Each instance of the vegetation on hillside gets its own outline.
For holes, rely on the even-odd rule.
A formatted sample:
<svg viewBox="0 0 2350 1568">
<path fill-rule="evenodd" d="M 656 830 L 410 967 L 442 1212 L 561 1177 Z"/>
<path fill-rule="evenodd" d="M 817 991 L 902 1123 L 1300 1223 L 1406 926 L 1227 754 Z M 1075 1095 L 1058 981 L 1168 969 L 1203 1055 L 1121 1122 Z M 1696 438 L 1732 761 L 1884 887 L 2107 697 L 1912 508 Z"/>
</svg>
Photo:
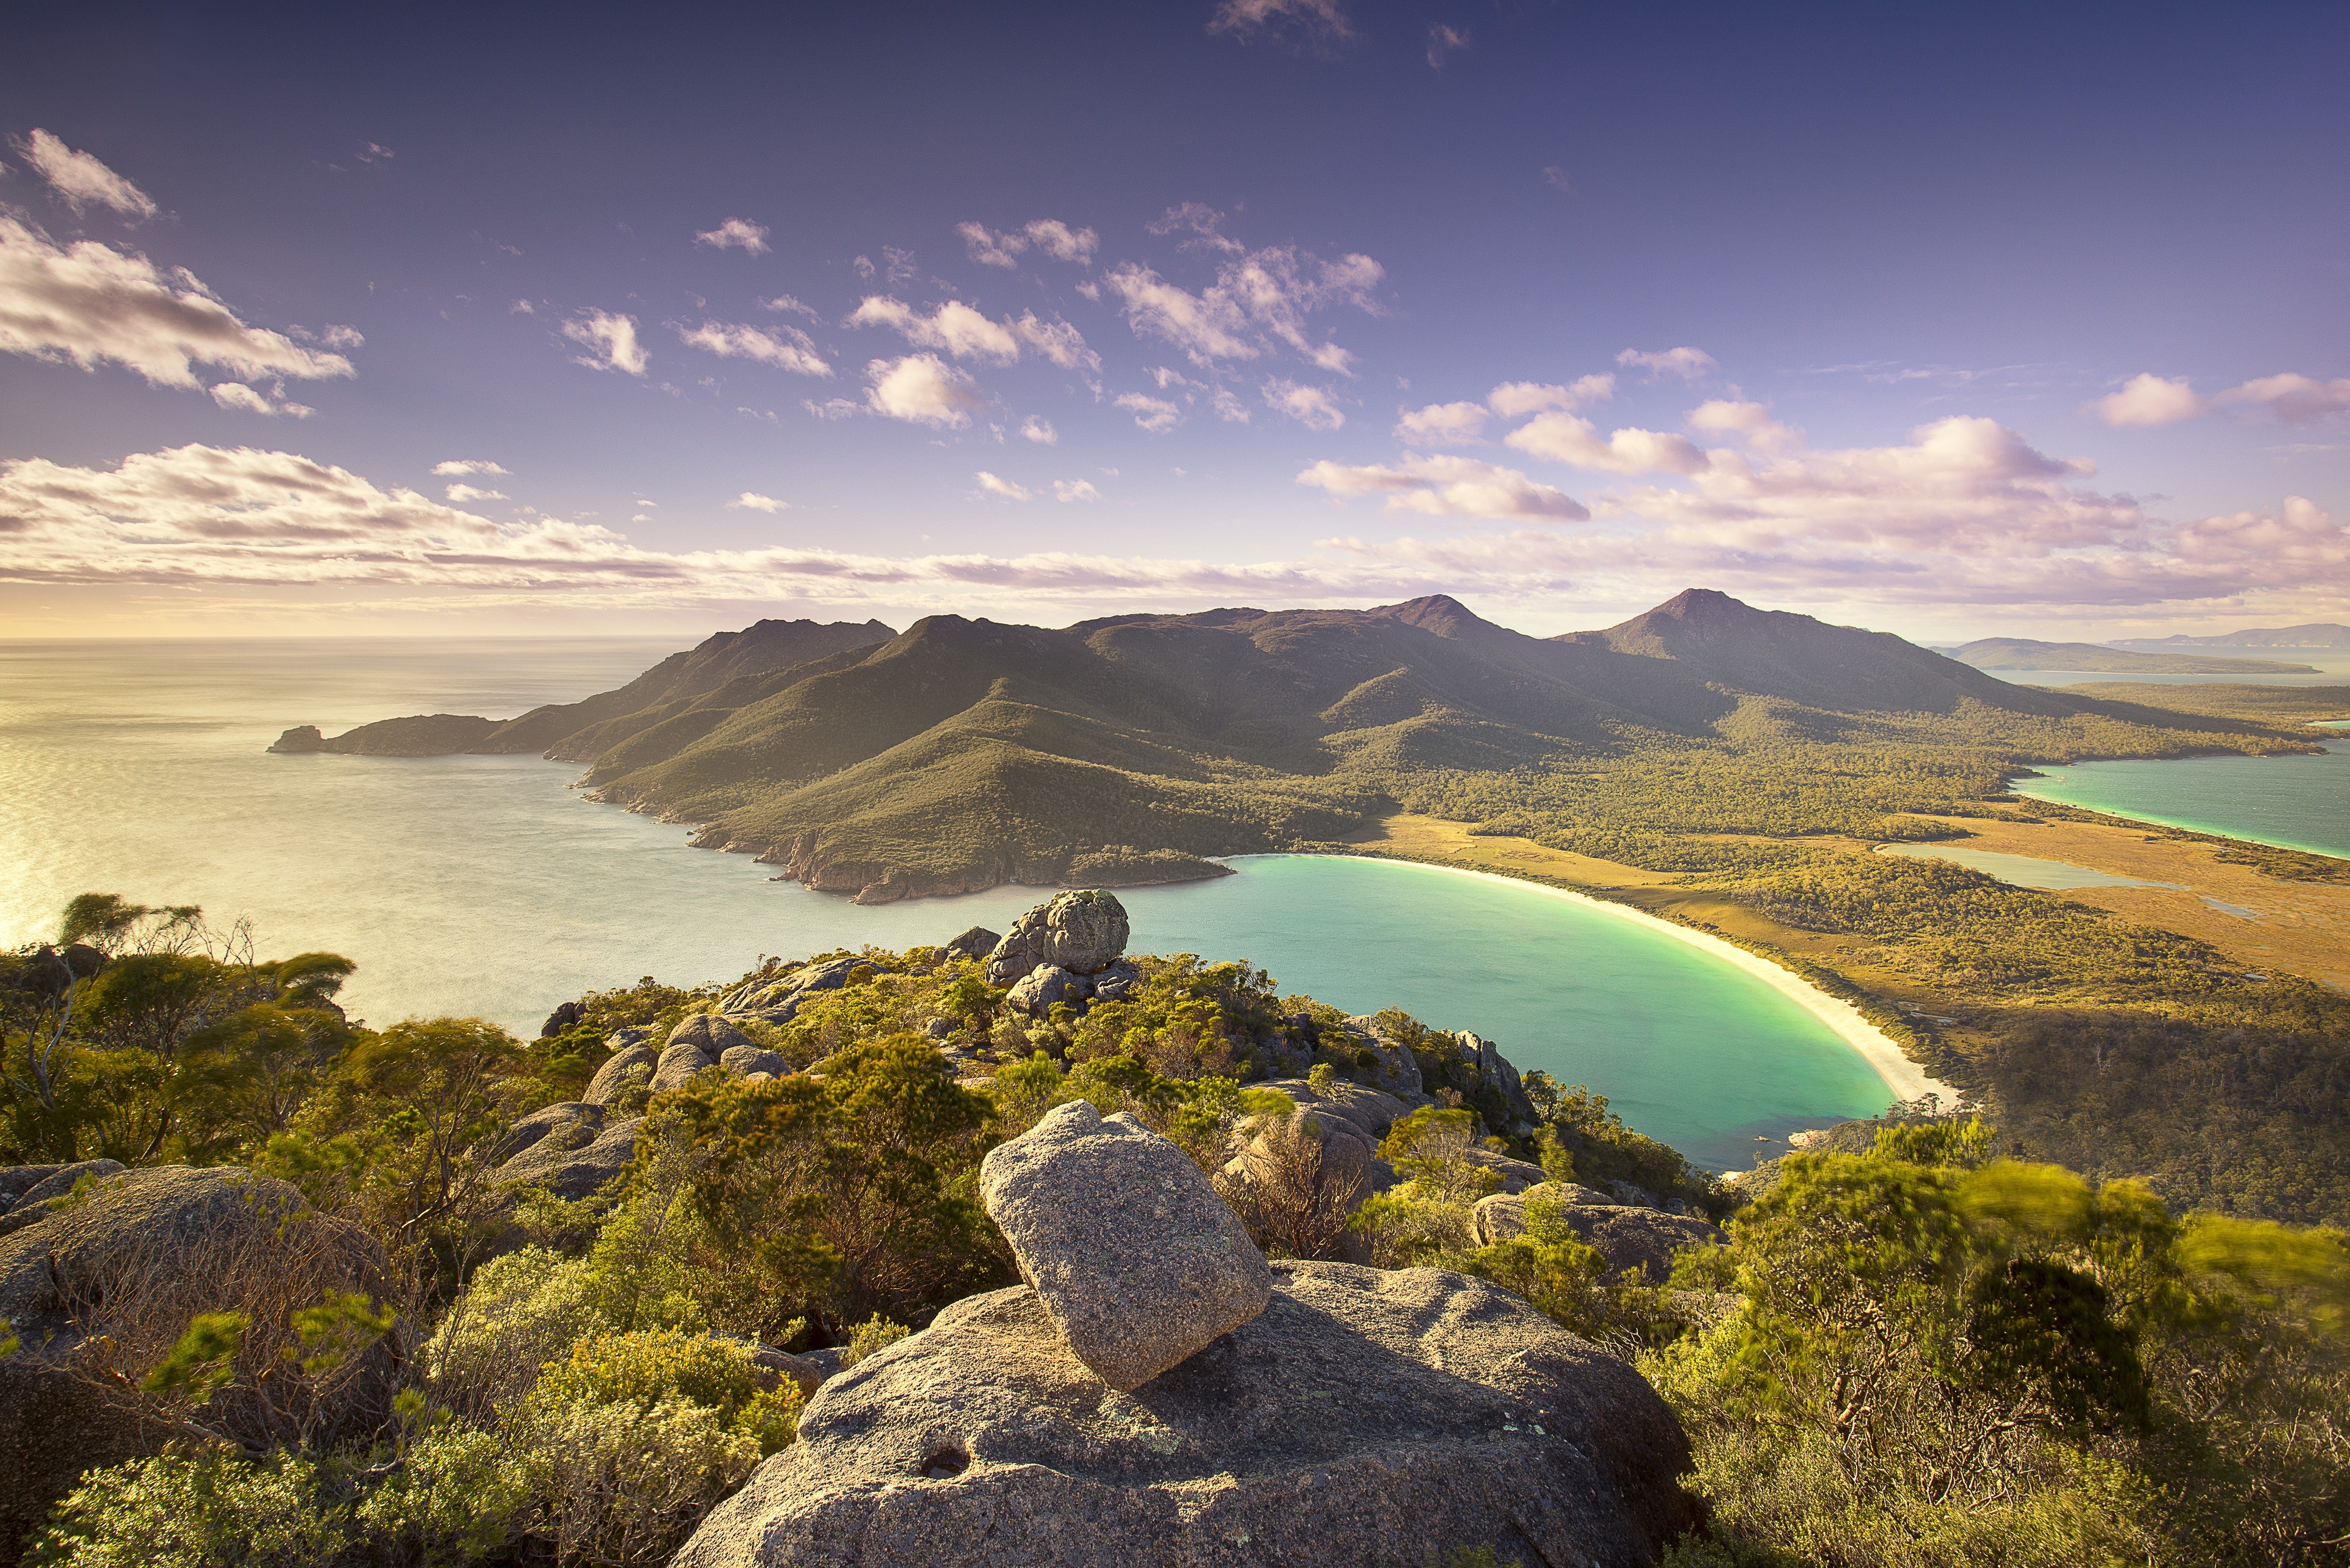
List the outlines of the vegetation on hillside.
<svg viewBox="0 0 2350 1568">
<path fill-rule="evenodd" d="M 1458 1090 L 1394 1126 L 1382 1150 L 1402 1180 L 1348 1220 L 1309 1115 L 1251 1081 L 1309 1051 L 1317 1088 L 1373 1069 L 1335 1012 L 1243 963 L 1152 958 L 1130 999 L 1037 1021 L 1012 1012 L 975 964 L 934 949 L 858 953 L 846 984 L 758 1037 L 807 1071 L 758 1082 L 710 1074 L 650 1101 L 630 1168 L 580 1202 L 496 1183 L 501 1140 L 517 1115 L 576 1092 L 621 1026 L 669 1027 L 717 995 L 646 981 L 582 998 L 561 1033 L 527 1044 L 476 1020 L 411 1020 L 377 1032 L 344 1023 L 333 1003 L 347 961 L 264 964 L 192 909 L 149 911 L 106 898 L 78 900 L 65 929 L 103 965 L 55 948 L 10 955 L 4 1158 L 227 1161 L 281 1176 L 380 1241 L 392 1265 L 385 1299 L 340 1301 L 301 1317 L 302 1377 L 329 1376 L 404 1315 L 420 1344 L 387 1428 L 357 1444 L 224 1429 L 82 1478 L 31 1550 L 34 1563 L 175 1568 L 660 1563 L 762 1458 L 792 1441 L 801 1393 L 761 1346 L 873 1355 L 957 1298 L 1015 1281 L 1007 1250 L 975 1199 L 979 1158 L 1068 1098 L 1132 1114 L 1197 1158 L 1270 1253 L 1449 1267 L 1486 1276 L 1644 1368 L 1689 1424 L 1715 1524 L 1675 1549 L 1680 1565 L 2341 1562 L 2350 1521 L 2350 1272 L 2339 1234 L 2203 1216 L 2178 1219 L 2147 1187 L 1996 1158 L 2010 1137 L 1971 1118 L 1898 1119 L 1841 1153 L 1786 1158 L 1752 1204 L 1624 1125 L 1597 1095 L 1529 1074 L 1536 1133 L 1505 1143 Z M 1731 1247 L 1683 1257 L 1673 1279 L 1614 1278 L 1549 1204 L 1529 1201 L 1524 1236 L 1481 1245 L 1470 1220 L 1499 1152 L 1539 1159 L 1555 1182 L 1626 1183 L 1729 1218 Z M 235 1348 L 247 1325 L 212 1315 L 113 1386 L 183 1429 L 252 1369 Z M 1461 1038 L 1395 1012 L 1376 1021 L 1440 1088 L 1472 1056 Z M 52 959 L 90 971 L 51 992 Z M 48 1097 L 20 1064 L 47 1054 Z"/>
</svg>

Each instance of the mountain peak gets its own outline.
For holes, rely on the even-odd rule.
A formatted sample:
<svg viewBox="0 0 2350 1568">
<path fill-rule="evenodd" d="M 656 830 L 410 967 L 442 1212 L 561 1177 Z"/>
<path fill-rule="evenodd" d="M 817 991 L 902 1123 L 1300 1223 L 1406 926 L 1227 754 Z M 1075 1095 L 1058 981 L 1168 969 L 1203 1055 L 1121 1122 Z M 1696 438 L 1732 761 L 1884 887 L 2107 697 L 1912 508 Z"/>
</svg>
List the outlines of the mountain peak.
<svg viewBox="0 0 2350 1568">
<path fill-rule="evenodd" d="M 1419 628 L 1439 636 L 1454 639 L 1494 633 L 1504 629 L 1482 618 L 1449 595 L 1432 594 L 1399 604 L 1373 608 L 1363 613 Z"/>
</svg>

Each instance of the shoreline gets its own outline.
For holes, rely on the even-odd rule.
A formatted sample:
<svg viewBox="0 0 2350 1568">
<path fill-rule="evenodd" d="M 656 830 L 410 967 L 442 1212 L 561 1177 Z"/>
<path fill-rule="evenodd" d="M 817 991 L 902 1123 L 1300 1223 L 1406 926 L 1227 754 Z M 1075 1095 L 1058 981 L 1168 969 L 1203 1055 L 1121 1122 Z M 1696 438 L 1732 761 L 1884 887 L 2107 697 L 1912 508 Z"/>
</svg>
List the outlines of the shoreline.
<svg viewBox="0 0 2350 1568">
<path fill-rule="evenodd" d="M 1664 934 L 1722 961 L 1762 981 L 1804 1010 L 1856 1053 L 1877 1075 L 1896 1100 L 1913 1101 L 1929 1094 L 1939 1095 L 1946 1105 L 1956 1108 L 1962 1097 L 1955 1087 L 1933 1078 L 1902 1052 L 1898 1043 L 1863 1015 L 1853 1002 L 1830 995 L 1786 968 L 1725 940 L 1622 904 L 1524 878 L 1395 857 L 1342 856 L 1486 880 L 1573 901 Z"/>
</svg>

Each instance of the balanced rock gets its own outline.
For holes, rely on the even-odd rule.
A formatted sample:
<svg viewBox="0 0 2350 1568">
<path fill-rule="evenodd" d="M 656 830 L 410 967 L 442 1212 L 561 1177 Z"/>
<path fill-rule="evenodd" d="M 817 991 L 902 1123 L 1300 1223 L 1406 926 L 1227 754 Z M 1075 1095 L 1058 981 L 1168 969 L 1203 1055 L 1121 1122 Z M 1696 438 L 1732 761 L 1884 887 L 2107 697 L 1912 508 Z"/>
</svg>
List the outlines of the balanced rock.
<svg viewBox="0 0 2350 1568">
<path fill-rule="evenodd" d="M 290 1184 L 232 1168 L 134 1169 L 107 1178 L 86 1199 L 0 1239 L 0 1316 L 21 1343 L 0 1365 L 0 1561 L 12 1559 L 17 1543 L 83 1471 L 157 1452 L 176 1437 L 172 1427 L 146 1418 L 108 1384 L 108 1367 L 135 1380 L 163 1358 L 197 1314 L 247 1313 L 245 1380 L 211 1395 L 196 1421 L 255 1450 L 293 1439 L 286 1411 L 254 1393 L 249 1374 L 276 1362 L 281 1346 L 296 1345 L 287 1314 L 333 1291 L 390 1300 L 381 1249 L 357 1226 L 317 1212 Z M 321 1446 L 366 1436 L 389 1417 L 411 1338 L 401 1324 L 317 1386 L 322 1404 L 305 1417 Z"/>
<path fill-rule="evenodd" d="M 1182 1150 L 1123 1113 L 1106 1118 L 1084 1100 L 1055 1106 L 1027 1133 L 992 1150 L 982 1164 L 981 1199 L 1005 1236 L 1020 1269 L 1077 1359 L 1114 1389 L 1132 1390 L 1264 1310 L 1271 1279 L 1263 1255 L 1203 1172 Z"/>
<path fill-rule="evenodd" d="M 1669 1407 L 1637 1373 L 1497 1286 L 1449 1272 L 1288 1262 L 1273 1264 L 1269 1309 L 1131 1394 L 1109 1394 L 1065 1343 L 1038 1293 L 1016 1286 L 953 1303 L 931 1326 L 827 1381 L 807 1406 L 795 1443 L 764 1463 L 743 1490 L 712 1511 L 672 1568 L 1424 1568 L 1485 1547 L 1498 1562 L 1619 1568 L 1650 1563 L 1699 1516 L 1675 1478 L 1690 1464 L 1687 1442 Z"/>
<path fill-rule="evenodd" d="M 1129 933 L 1129 919 L 1116 897 L 1097 889 L 1064 892 L 1022 915 L 996 946 L 989 961 L 987 977 L 991 983 L 1009 987 L 1040 966 L 1052 965 L 1079 975 L 1091 975 L 1104 969 L 1123 953 Z"/>
</svg>

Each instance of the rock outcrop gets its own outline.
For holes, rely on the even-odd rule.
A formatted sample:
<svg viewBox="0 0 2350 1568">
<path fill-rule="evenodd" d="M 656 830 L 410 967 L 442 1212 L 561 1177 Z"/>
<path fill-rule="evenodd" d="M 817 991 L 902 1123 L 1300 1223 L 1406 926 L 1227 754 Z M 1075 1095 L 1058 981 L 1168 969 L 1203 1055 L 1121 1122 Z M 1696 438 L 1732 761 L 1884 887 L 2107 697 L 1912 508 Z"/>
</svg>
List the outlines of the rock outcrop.
<svg viewBox="0 0 2350 1568">
<path fill-rule="evenodd" d="M 1669 1410 L 1636 1372 L 1490 1283 L 1431 1269 L 1385 1272 L 1341 1264 L 1276 1262 L 1268 1310 L 1129 1394 L 1112 1391 L 1069 1349 L 1035 1291 L 1019 1286 L 956 1303 L 919 1333 L 831 1379 L 808 1405 L 795 1444 L 765 1463 L 743 1490 L 715 1511 L 675 1560 L 675 1568 L 1010 1568 L 1010 1564 L 1135 1568 L 1254 1568 L 1266 1564 L 1424 1568 L 1464 1550 L 1491 1546 L 1498 1561 L 1616 1568 L 1646 1563 L 1695 1521 L 1696 1507 L 1675 1480 L 1690 1463 L 1686 1441 Z"/>
<path fill-rule="evenodd" d="M 1671 1272 L 1673 1253 L 1686 1246 L 1720 1244 L 1727 1239 L 1721 1230 L 1703 1219 L 1646 1209 L 1618 1206 L 1576 1206 L 1561 1209 L 1559 1217 L 1583 1241 L 1603 1255 L 1611 1278 L 1637 1271 L 1644 1271 L 1648 1284 L 1662 1284 Z"/>
<path fill-rule="evenodd" d="M 619 1176 L 631 1159 L 642 1117 L 607 1121 L 602 1106 L 577 1103 L 549 1107 L 536 1116 L 565 1112 L 556 1127 L 500 1164 L 493 1175 L 501 1184 L 541 1184 L 567 1202 L 584 1199 Z"/>
<path fill-rule="evenodd" d="M 22 1343 L 0 1362 L 0 1561 L 84 1470 L 157 1452 L 173 1433 L 140 1417 L 134 1395 L 110 1386 L 92 1358 L 105 1357 L 134 1381 L 171 1348 L 198 1313 L 249 1313 L 239 1384 L 214 1395 L 200 1414 L 204 1424 L 258 1448 L 294 1436 L 286 1422 L 310 1417 L 321 1442 L 365 1435 L 386 1420 L 410 1343 L 403 1324 L 316 1387 L 317 1406 L 307 1412 L 291 1390 L 280 1389 L 274 1409 L 250 1392 L 249 1374 L 277 1363 L 290 1309 L 316 1303 L 324 1291 L 358 1292 L 380 1302 L 388 1293 L 380 1249 L 357 1227 L 317 1213 L 289 1184 L 240 1170 L 166 1167 L 112 1174 L 74 1206 L 49 1211 L 0 1241 L 0 1312 Z"/>
<path fill-rule="evenodd" d="M 1028 1132 L 990 1151 L 981 1168 L 980 1193 L 1045 1312 L 1078 1360 L 1112 1388 L 1128 1390 L 1152 1378 L 1264 1309 L 1271 1284 L 1265 1262 L 1237 1218 L 1200 1168 L 1182 1150 L 1123 1113 L 1106 1118 L 1081 1099 L 1055 1106 Z"/>
<path fill-rule="evenodd" d="M 1076 976 L 1091 976 L 1110 966 L 1124 951 L 1129 934 L 1129 920 L 1122 905 L 1113 895 L 1095 888 L 1061 893 L 1021 916 L 991 953 L 986 974 L 992 984 L 1012 986 L 1040 967 L 1052 966 Z"/>
<path fill-rule="evenodd" d="M 601 1065 L 581 1095 L 584 1102 L 600 1106 L 608 1105 L 627 1088 L 648 1086 L 660 1054 L 639 1030 L 622 1030 L 608 1037 L 607 1044 L 614 1052 Z"/>
<path fill-rule="evenodd" d="M 73 1164 L 15 1168 L 0 1172 L 0 1235 L 6 1235 L 49 1216 L 53 1201 L 68 1197 L 83 1179 L 101 1179 L 121 1173 L 126 1168 L 115 1160 L 104 1158 Z"/>
</svg>

